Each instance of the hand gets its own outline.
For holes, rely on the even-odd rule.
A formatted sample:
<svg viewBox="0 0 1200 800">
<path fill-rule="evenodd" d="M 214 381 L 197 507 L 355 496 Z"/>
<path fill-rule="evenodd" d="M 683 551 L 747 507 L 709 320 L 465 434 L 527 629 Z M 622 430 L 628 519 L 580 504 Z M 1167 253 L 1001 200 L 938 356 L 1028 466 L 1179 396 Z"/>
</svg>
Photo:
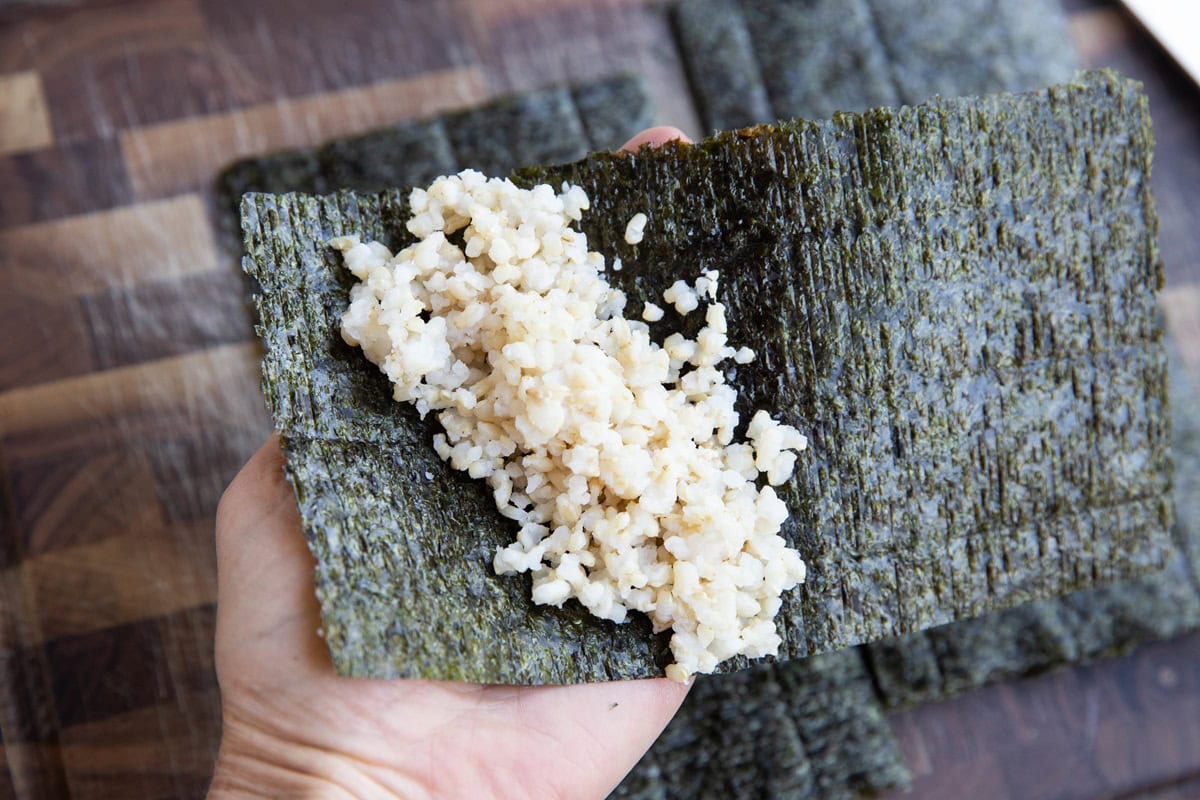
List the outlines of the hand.
<svg viewBox="0 0 1200 800">
<path fill-rule="evenodd" d="M 316 634 L 320 621 L 313 580 L 314 561 L 304 541 L 293 492 L 284 479 L 278 438 L 273 436 L 251 459 L 227 489 L 218 509 L 216 531 L 219 577 L 216 664 L 222 695 L 224 731 L 210 796 L 405 798 L 602 798 L 617 784 L 656 738 L 686 696 L 687 688 L 664 679 L 547 687 L 492 686 L 424 680 L 369 680 L 336 677 L 325 644 Z M 632 139 L 626 149 L 683 137 L 675 128 L 654 128 Z"/>
</svg>

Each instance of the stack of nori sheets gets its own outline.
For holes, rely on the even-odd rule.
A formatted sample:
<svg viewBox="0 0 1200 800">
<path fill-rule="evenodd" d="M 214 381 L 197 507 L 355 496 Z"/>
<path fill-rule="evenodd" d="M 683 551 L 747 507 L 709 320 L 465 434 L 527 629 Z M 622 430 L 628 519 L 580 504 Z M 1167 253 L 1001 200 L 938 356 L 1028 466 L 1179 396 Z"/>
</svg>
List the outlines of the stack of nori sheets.
<svg viewBox="0 0 1200 800">
<path fill-rule="evenodd" d="M 230 210 L 221 220 L 240 251 L 238 209 L 242 195 L 248 192 L 302 192 L 317 194 L 343 189 L 371 192 L 397 187 L 426 184 L 439 175 L 450 174 L 469 167 L 491 175 L 503 175 L 528 164 L 557 163 L 577 159 L 591 151 L 614 150 L 651 123 L 649 103 L 639 81 L 633 76 L 617 76 L 595 82 L 561 86 L 505 97 L 478 108 L 402 123 L 355 137 L 337 140 L 317 148 L 288 150 L 262 157 L 240 161 L 225 170 L 218 180 L 217 189 L 221 204 Z"/>
<path fill-rule="evenodd" d="M 705 0 L 683 0 L 673 9 L 673 20 L 698 107 L 708 130 L 727 130 L 794 117 L 827 118 L 837 111 L 858 111 L 871 107 L 920 103 L 937 94 L 952 96 L 1035 89 L 1068 79 L 1077 67 L 1058 0 Z"/>
</svg>

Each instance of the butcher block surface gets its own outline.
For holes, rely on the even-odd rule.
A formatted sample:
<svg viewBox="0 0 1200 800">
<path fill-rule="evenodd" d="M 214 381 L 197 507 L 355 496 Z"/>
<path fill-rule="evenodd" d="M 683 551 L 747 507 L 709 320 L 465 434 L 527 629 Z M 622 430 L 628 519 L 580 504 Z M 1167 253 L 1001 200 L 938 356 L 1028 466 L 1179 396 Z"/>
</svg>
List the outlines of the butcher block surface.
<svg viewBox="0 0 1200 800">
<path fill-rule="evenodd" d="M 645 0 L 380 0 L 333 2 L 195 0 L 97 0 L 0 5 L 0 798 L 190 798 L 204 795 L 220 735 L 219 699 L 212 660 L 216 591 L 212 517 L 223 487 L 272 429 L 258 387 L 260 354 L 236 254 L 222 231 L 212 185 L 220 168 L 237 159 L 473 105 L 512 91 L 634 70 L 645 80 L 661 122 L 701 135 L 663 5 Z M 1200 634 L 1142 648 L 1129 656 L 994 686 L 891 717 L 920 798 L 1200 798 Z M 1146 83 L 1156 130 L 1155 186 L 1167 280 L 1162 299 L 1169 327 L 1195 383 L 1200 386 L 1200 92 L 1114 2 L 1067 2 L 1074 42 L 1087 66 L 1112 66 Z"/>
</svg>

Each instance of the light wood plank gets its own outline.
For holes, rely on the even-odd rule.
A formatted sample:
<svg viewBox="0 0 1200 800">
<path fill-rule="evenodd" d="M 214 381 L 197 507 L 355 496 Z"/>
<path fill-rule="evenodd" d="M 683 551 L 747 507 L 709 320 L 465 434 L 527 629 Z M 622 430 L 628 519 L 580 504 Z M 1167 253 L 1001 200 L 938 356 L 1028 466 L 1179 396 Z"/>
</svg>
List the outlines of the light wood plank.
<svg viewBox="0 0 1200 800">
<path fill-rule="evenodd" d="M 51 146 L 55 142 L 40 75 L 33 70 L 7 74 L 0 74 L 0 155 L 14 153 Z"/>
<path fill-rule="evenodd" d="M 317 144 L 330 138 L 354 134 L 404 120 L 476 104 L 487 97 L 486 82 L 476 66 L 427 73 L 416 78 L 389 81 L 312 96 L 287 99 L 243 109 L 123 131 L 120 138 L 122 152 L 135 194 L 140 198 L 159 197 L 208 185 L 221 168 L 240 158 L 280 149 Z"/>
<path fill-rule="evenodd" d="M 1187 366 L 1194 386 L 1200 388 L 1200 286 L 1183 286 L 1164 289 L 1159 298 L 1165 314 L 1168 328 L 1179 348 L 1181 356 Z"/>
<path fill-rule="evenodd" d="M 114 287 L 205 272 L 217 268 L 218 255 L 204 202 L 199 194 L 189 194 L 110 210 L 0 230 L 0 291 L 11 297 L 17 295 L 51 301 Z"/>
<path fill-rule="evenodd" d="M 27 560 L 19 568 L 28 571 L 39 619 L 37 634 L 42 640 L 90 632 L 210 604 L 216 601 L 216 569 L 211 522 L 167 527 L 115 536 L 94 543 L 55 550 Z"/>
<path fill-rule="evenodd" d="M 659 0 L 604 0 L 582 3 L 577 0 L 475 0 L 471 4 L 471 12 L 484 30 L 494 26 L 527 20 L 538 15 L 582 8 L 592 12 L 601 12 L 607 9 L 648 6 L 655 4 Z"/>
<path fill-rule="evenodd" d="M 224 346 L 189 354 L 0 393 L 0 437 L 7 438 L 20 435 L 48 434 L 65 427 L 99 423 L 112 424 L 115 419 L 139 417 L 147 418 L 165 411 L 184 413 L 192 420 L 231 424 L 249 419 L 256 422 L 265 416 L 258 390 L 260 352 L 256 342 Z"/>
</svg>

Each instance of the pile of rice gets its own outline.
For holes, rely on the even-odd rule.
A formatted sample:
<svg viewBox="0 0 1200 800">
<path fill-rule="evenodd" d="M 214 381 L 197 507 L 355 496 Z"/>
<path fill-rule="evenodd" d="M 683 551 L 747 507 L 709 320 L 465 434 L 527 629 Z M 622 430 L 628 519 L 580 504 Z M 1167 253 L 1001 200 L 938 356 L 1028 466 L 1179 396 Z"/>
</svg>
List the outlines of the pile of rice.
<svg viewBox="0 0 1200 800">
<path fill-rule="evenodd" d="M 498 574 L 533 572 L 533 602 L 558 606 L 573 598 L 598 617 L 622 623 L 631 609 L 648 614 L 657 631 L 671 629 L 669 678 L 682 682 L 738 654 L 755 657 L 775 654 L 781 641 L 774 622 L 783 593 L 804 580 L 805 564 L 778 533 L 789 512 L 771 487 L 789 479 L 806 437 L 759 410 L 749 422 L 746 442 L 734 442 L 736 392 L 718 367 L 726 359 L 747 363 L 755 354 L 728 346 L 725 307 L 716 301 L 719 274 L 707 271 L 692 285 L 680 280 L 662 296 L 681 315 L 705 305 L 705 326 L 693 340 L 676 333 L 657 345 L 647 323 L 623 317 L 627 298 L 604 279 L 605 258 L 587 247 L 586 236 L 572 228 L 590 204 L 579 186 L 520 188 L 469 170 L 413 191 L 408 229 L 419 241 L 394 255 L 381 244 L 344 237 L 332 241 L 357 279 L 341 332 L 392 380 L 395 399 L 413 403 L 423 416 L 432 410 L 446 430 L 433 439 L 438 455 L 491 487 L 498 510 L 520 528 L 515 542 L 498 550 L 493 561 Z M 648 220 L 639 213 L 626 228 L 627 241 L 641 240 Z M 661 320 L 664 310 L 648 302 L 641 313 L 644 320 Z M 446 238 L 462 231 L 462 248 Z"/>
</svg>

